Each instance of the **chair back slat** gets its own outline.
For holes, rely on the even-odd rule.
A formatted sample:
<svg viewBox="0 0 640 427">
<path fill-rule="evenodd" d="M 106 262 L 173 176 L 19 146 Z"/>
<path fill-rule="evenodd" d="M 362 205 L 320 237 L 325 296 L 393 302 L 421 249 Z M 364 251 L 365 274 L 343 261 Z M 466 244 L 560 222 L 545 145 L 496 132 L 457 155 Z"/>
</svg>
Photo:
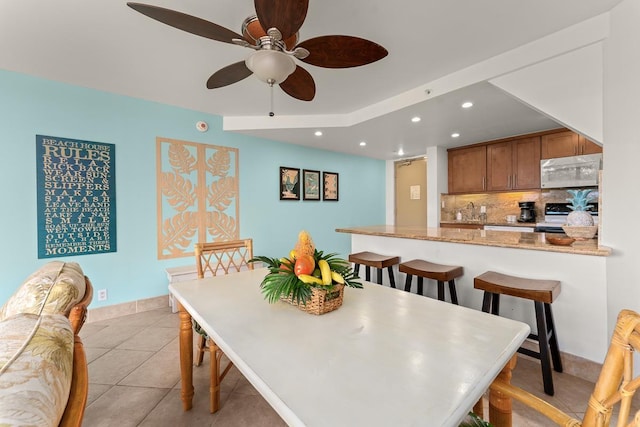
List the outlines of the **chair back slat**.
<svg viewBox="0 0 640 427">
<path fill-rule="evenodd" d="M 203 278 L 207 275 L 229 274 L 231 272 L 239 272 L 244 269 L 253 269 L 253 264 L 248 262 L 253 256 L 252 239 L 243 239 L 243 240 L 203 243 L 196 243 L 194 248 L 198 278 Z"/>
</svg>

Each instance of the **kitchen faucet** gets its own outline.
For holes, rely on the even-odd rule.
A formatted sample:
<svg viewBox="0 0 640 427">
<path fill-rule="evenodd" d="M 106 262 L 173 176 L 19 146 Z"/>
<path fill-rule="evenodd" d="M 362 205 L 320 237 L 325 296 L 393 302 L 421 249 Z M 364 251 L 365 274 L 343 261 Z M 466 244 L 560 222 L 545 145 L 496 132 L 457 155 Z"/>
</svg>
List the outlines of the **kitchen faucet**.
<svg viewBox="0 0 640 427">
<path fill-rule="evenodd" d="M 467 206 L 467 210 L 471 209 L 470 210 L 470 218 L 471 220 L 475 220 L 476 218 L 476 211 L 475 206 L 473 202 L 469 202 Z"/>
</svg>

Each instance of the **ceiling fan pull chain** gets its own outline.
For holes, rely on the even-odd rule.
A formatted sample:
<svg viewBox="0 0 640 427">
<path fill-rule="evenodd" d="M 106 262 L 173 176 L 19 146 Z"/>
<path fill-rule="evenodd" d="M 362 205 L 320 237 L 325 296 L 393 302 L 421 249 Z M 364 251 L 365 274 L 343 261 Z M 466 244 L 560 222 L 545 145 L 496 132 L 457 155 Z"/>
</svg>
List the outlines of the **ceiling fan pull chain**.
<svg viewBox="0 0 640 427">
<path fill-rule="evenodd" d="M 275 115 L 273 105 L 273 82 L 271 82 L 269 83 L 270 89 L 270 110 L 269 115 L 270 117 L 274 117 Z"/>
</svg>

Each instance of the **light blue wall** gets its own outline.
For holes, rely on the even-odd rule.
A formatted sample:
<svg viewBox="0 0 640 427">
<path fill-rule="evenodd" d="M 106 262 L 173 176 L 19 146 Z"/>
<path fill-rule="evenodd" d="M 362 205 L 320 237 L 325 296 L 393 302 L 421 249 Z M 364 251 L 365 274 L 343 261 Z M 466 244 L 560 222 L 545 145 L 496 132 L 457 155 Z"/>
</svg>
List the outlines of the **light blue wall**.
<svg viewBox="0 0 640 427">
<path fill-rule="evenodd" d="M 37 259 L 37 225 L 35 135 L 39 134 L 116 144 L 117 252 L 61 258 L 79 262 L 97 289 L 108 289 L 109 298 L 106 303 L 93 301 L 92 308 L 168 294 L 165 268 L 194 262 L 189 258 L 158 261 L 157 255 L 155 136 L 238 148 L 240 163 L 240 235 L 254 238 L 254 254 L 283 257 L 292 248 L 301 229 L 309 231 L 320 249 L 346 255 L 350 249 L 350 236 L 334 232 L 336 227 L 383 224 L 385 211 L 385 167 L 383 161 L 319 150 L 223 132 L 220 117 L 198 112 L 45 80 L 0 70 L 0 196 L 0 222 L 2 242 L 0 246 L 0 304 L 8 298 L 28 274 L 51 259 Z M 340 191 L 338 202 L 280 201 L 278 191 L 279 165 L 339 173 Z M 209 132 L 199 133 L 194 124 L 200 120 L 208 122 Z"/>
</svg>

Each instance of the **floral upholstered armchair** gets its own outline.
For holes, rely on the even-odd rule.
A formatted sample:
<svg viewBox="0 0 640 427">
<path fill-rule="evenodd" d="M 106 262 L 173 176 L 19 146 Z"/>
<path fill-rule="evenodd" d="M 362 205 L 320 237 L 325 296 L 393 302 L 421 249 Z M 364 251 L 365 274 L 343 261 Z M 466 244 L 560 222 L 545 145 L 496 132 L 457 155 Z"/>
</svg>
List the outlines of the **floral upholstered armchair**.
<svg viewBox="0 0 640 427">
<path fill-rule="evenodd" d="M 88 390 L 88 374 L 85 352 L 78 334 L 85 320 L 87 308 L 92 298 L 92 286 L 77 263 L 54 261 L 46 264 L 29 276 L 0 310 L 0 425 L 19 426 L 35 425 L 40 426 L 81 426 Z"/>
</svg>

